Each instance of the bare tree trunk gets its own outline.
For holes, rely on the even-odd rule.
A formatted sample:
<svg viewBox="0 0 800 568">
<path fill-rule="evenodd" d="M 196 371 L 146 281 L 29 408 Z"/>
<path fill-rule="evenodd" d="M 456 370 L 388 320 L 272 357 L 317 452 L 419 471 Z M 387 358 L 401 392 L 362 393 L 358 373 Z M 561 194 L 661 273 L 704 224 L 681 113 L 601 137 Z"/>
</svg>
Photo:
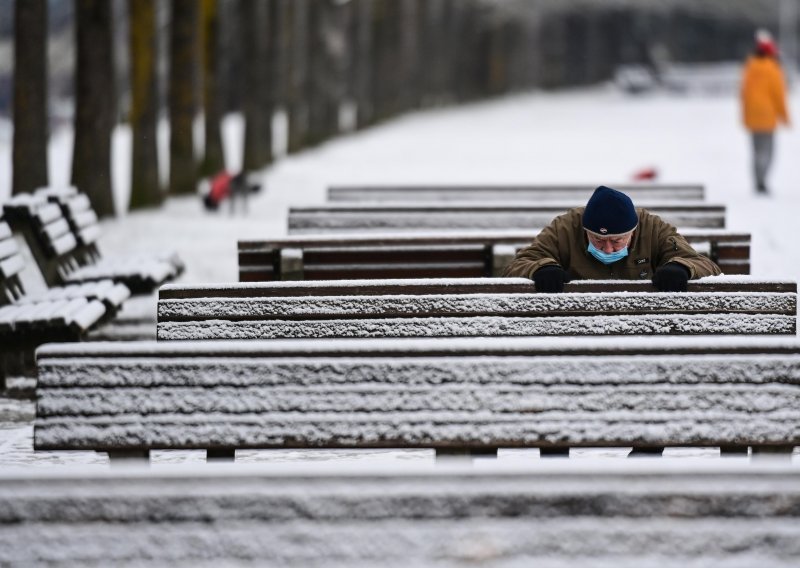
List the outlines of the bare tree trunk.
<svg viewBox="0 0 800 568">
<path fill-rule="evenodd" d="M 98 216 L 109 216 L 115 214 L 111 174 L 111 134 L 115 119 L 113 87 L 114 81 L 112 51 L 111 16 L 111 4 L 104 0 L 76 0 L 76 25 L 77 37 L 75 137 L 72 170 L 72 182 L 89 197 Z"/>
<path fill-rule="evenodd" d="M 374 106 L 372 86 L 372 59 L 373 55 L 372 32 L 373 4 L 372 0 L 354 0 L 356 3 L 353 16 L 353 37 L 351 41 L 353 45 L 353 58 L 351 72 L 351 79 L 353 95 L 356 104 L 357 128 L 364 128 L 372 123 L 374 114 Z"/>
<path fill-rule="evenodd" d="M 270 75 L 270 57 L 268 40 L 270 8 L 269 4 L 263 0 L 241 0 L 244 36 L 245 71 L 244 110 L 245 119 L 244 170 L 257 170 L 269 164 L 272 158 L 271 129 L 272 106 L 271 97 L 268 91 L 268 82 Z"/>
<path fill-rule="evenodd" d="M 27 0 L 16 3 L 15 16 L 14 119 L 14 126 L 12 157 L 12 194 L 32 191 L 48 184 L 47 163 L 48 115 L 47 108 L 47 0 Z"/>
<path fill-rule="evenodd" d="M 169 101 L 170 127 L 170 178 L 169 189 L 171 194 L 182 194 L 194 192 L 196 188 L 197 174 L 193 143 L 193 121 L 196 109 L 196 78 L 198 63 L 198 52 L 199 4 L 194 0 L 172 0 L 172 17 L 170 42 Z"/>
<path fill-rule="evenodd" d="M 288 144 L 290 152 L 295 152 L 303 148 L 307 143 L 307 138 L 309 115 L 307 93 L 309 47 L 308 36 L 309 14 L 309 0 L 291 0 L 291 8 L 290 71 L 288 101 L 289 109 L 289 123 Z"/>
<path fill-rule="evenodd" d="M 219 62 L 222 55 L 219 45 L 219 17 L 217 0 L 202 0 L 202 38 L 204 105 L 205 133 L 204 158 L 201 163 L 200 170 L 200 176 L 209 176 L 225 168 L 220 125 L 222 117 L 222 104 L 219 80 Z"/>
<path fill-rule="evenodd" d="M 344 97 L 343 79 L 344 75 L 345 38 L 342 17 L 345 9 L 331 0 L 317 0 L 311 4 L 309 57 L 310 63 L 310 71 L 308 89 L 309 111 L 309 144 L 316 144 L 336 135 L 339 129 L 339 108 Z"/>
<path fill-rule="evenodd" d="M 130 205 L 132 209 L 161 204 L 163 197 L 159 177 L 156 133 L 158 110 L 157 81 L 157 58 L 158 54 L 156 28 L 155 0 L 129 0 L 130 28 L 131 104 L 130 119 L 133 139 L 132 174 Z"/>
</svg>

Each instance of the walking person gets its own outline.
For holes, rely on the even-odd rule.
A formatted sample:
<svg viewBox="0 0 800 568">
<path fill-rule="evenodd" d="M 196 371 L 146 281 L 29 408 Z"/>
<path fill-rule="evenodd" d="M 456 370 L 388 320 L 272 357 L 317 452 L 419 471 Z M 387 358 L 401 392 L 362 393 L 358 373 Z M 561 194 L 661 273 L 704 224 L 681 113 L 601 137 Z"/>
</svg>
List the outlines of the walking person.
<svg viewBox="0 0 800 568">
<path fill-rule="evenodd" d="M 745 63 L 741 84 L 742 117 L 745 126 L 751 135 L 753 154 L 753 171 L 756 190 L 759 194 L 768 194 L 766 178 L 773 159 L 774 143 L 774 132 L 779 124 L 790 125 L 786 102 L 785 83 L 779 60 L 777 46 L 769 32 L 765 30 L 757 30 L 755 37 L 755 50 Z"/>
</svg>

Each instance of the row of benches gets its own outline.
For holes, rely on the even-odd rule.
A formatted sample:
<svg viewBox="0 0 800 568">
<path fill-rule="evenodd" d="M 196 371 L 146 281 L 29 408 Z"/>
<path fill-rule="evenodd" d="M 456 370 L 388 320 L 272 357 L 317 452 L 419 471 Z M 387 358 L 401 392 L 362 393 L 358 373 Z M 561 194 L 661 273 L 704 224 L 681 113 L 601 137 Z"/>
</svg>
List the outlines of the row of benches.
<svg viewBox="0 0 800 568">
<path fill-rule="evenodd" d="M 535 295 L 526 279 L 295 282 L 161 287 L 158 314 L 158 342 L 46 346 L 38 351 L 39 379 L 35 447 L 39 449 L 89 449 L 144 456 L 153 448 L 206 448 L 212 455 L 232 457 L 237 447 L 433 447 L 440 451 L 487 451 L 506 446 L 552 448 L 587 445 L 636 446 L 694 445 L 776 447 L 790 451 L 799 434 L 792 431 L 800 348 L 792 338 L 773 341 L 750 334 L 796 334 L 796 283 L 762 282 L 742 277 L 716 277 L 693 282 L 687 294 L 652 292 L 649 284 L 637 282 L 571 282 L 566 295 Z M 749 334 L 745 337 L 682 339 L 678 337 L 608 337 L 609 332 L 622 335 Z M 202 341 L 235 338 L 250 341 Z"/>
<path fill-rule="evenodd" d="M 0 390 L 5 389 L 7 376 L 30 376 L 35 373 L 34 349 L 45 342 L 80 341 L 115 317 L 131 294 L 150 294 L 161 284 L 178 276 L 183 270 L 183 263 L 173 254 L 158 258 L 139 256 L 123 258 L 103 258 L 97 245 L 100 234 L 97 217 L 86 195 L 78 192 L 73 186 L 60 189 L 46 188 L 31 194 L 16 195 L 3 204 L 3 214 L 0 218 Z M 28 292 L 25 281 L 27 250 L 37 264 L 45 288 L 43 292 Z"/>
</svg>

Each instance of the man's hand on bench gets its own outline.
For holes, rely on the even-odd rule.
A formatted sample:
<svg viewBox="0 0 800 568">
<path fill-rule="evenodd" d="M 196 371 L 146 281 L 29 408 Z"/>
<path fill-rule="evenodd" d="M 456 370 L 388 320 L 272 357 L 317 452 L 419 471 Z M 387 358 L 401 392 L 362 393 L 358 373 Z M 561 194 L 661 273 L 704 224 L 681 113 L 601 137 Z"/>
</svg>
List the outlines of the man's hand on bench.
<svg viewBox="0 0 800 568">
<path fill-rule="evenodd" d="M 567 273 L 560 265 L 547 265 L 537 270 L 533 275 L 536 292 L 555 293 L 559 293 L 564 291 L 564 284 L 571 280 Z"/>
<path fill-rule="evenodd" d="M 688 283 L 690 276 L 689 270 L 679 263 L 669 262 L 656 270 L 652 280 L 654 285 L 659 291 L 666 292 L 683 292 L 687 291 Z"/>
</svg>

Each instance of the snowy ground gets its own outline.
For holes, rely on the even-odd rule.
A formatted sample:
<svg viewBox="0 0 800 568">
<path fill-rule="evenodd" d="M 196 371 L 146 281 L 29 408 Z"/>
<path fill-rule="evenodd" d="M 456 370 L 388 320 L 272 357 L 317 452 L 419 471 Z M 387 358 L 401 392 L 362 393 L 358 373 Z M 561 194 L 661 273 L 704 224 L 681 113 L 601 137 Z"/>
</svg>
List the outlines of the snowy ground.
<svg viewBox="0 0 800 568">
<path fill-rule="evenodd" d="M 237 280 L 236 239 L 283 236 L 286 232 L 286 211 L 289 205 L 323 203 L 325 186 L 335 183 L 563 183 L 612 184 L 627 181 L 637 169 L 653 165 L 660 172 L 659 183 L 705 183 L 708 201 L 728 206 L 728 229 L 752 232 L 752 274 L 767 278 L 800 279 L 800 250 L 794 232 L 800 207 L 800 136 L 794 129 L 779 132 L 769 198 L 753 194 L 749 161 L 749 140 L 740 125 L 735 93 L 653 94 L 631 98 L 608 86 L 587 90 L 527 94 L 450 109 L 415 113 L 367 131 L 350 135 L 280 161 L 264 172 L 265 191 L 251 200 L 249 214 L 233 216 L 225 208 L 214 214 L 205 212 L 198 197 L 173 198 L 159 210 L 131 214 L 104 223 L 102 247 L 106 253 L 175 248 L 188 266 L 183 282 L 228 282 Z M 91 454 L 43 453 L 34 457 L 31 448 L 31 424 L 17 422 L 0 431 L 0 466 L 107 462 Z M 301 454 L 308 459 L 432 460 L 432 451 L 410 452 L 317 452 L 309 455 L 296 452 L 245 452 L 244 459 L 296 460 Z M 61 131 L 53 137 L 50 159 L 52 183 L 68 181 L 70 133 Z M 10 176 L 10 132 L 0 124 L 0 201 L 8 192 Z M 242 126 L 235 116 L 227 122 L 228 162 L 234 168 L 239 161 L 236 140 Z M 116 159 L 114 179 L 118 194 L 127 195 L 128 161 Z M 157 461 L 195 461 L 201 454 L 161 452 Z M 115 155 L 126 156 L 130 137 L 122 130 L 115 138 Z M 793 94 L 789 108 L 800 113 L 800 93 Z M 714 455 L 701 449 L 679 452 L 673 455 Z M 622 457 L 625 451 L 603 450 L 600 455 Z M 529 456 L 530 452 L 504 452 L 501 457 Z M 144 309 L 155 309 L 152 300 Z M 590 451 L 578 455 L 599 455 Z"/>
</svg>

